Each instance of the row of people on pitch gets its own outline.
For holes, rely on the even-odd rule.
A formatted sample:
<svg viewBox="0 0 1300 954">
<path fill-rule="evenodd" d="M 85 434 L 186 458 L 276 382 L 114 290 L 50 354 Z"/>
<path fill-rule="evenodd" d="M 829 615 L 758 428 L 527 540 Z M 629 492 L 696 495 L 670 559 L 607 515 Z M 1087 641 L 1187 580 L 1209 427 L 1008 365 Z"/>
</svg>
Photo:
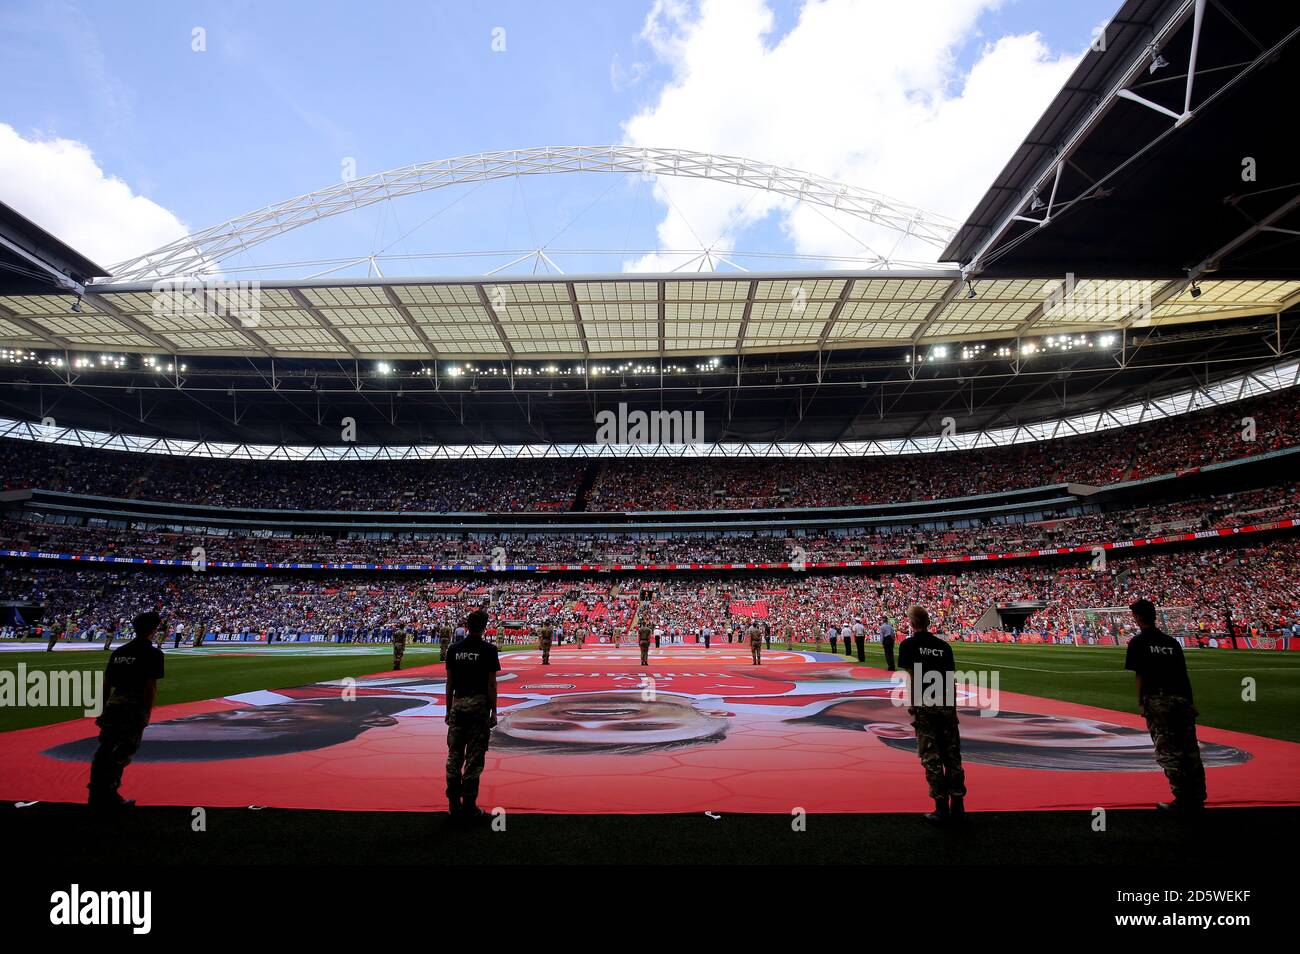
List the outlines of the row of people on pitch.
<svg viewBox="0 0 1300 954">
<path fill-rule="evenodd" d="M 1206 801 L 1205 775 L 1196 734 L 1196 712 L 1190 680 L 1180 645 L 1156 626 L 1156 606 L 1142 598 L 1130 607 L 1138 632 L 1127 648 L 1124 666 L 1135 674 L 1138 710 L 1145 719 L 1158 762 L 1169 780 L 1174 799 L 1159 808 L 1188 815 L 1200 809 Z M 965 820 L 966 789 L 954 684 L 955 662 L 952 646 L 931 631 L 929 613 L 918 604 L 906 612 L 911 634 L 900 645 L 899 662 L 908 684 L 906 700 L 920 760 L 935 807 L 926 817 L 938 823 Z M 483 638 L 489 616 L 477 609 L 464 620 L 461 635 L 448 647 L 446 669 L 447 760 L 445 769 L 447 806 L 455 818 L 470 821 L 482 815 L 476 800 L 497 715 L 496 673 L 501 670 L 498 650 Z M 118 810 L 134 804 L 119 794 L 123 773 L 135 755 L 150 719 L 165 668 L 163 654 L 152 642 L 163 621 L 157 611 L 148 611 L 133 618 L 134 638 L 111 653 L 105 671 L 106 704 L 97 721 L 100 733 L 88 780 L 88 802 L 97 809 Z M 747 630 L 755 665 L 761 665 L 762 628 L 752 623 Z M 651 628 L 647 619 L 638 630 L 643 665 L 648 654 Z"/>
<path fill-rule="evenodd" d="M 1039 603 L 1021 627 L 1029 641 L 1057 641 L 1077 635 L 1089 609 L 1126 605 L 1146 593 L 1160 606 L 1178 608 L 1179 634 L 1199 638 L 1224 633 L 1228 611 L 1239 634 L 1275 635 L 1292 631 L 1300 618 L 1300 539 L 1285 538 L 1254 546 L 1153 553 L 1145 550 L 1110 556 L 1104 564 L 1024 564 L 950 573 L 859 575 L 758 574 L 723 581 L 676 577 L 622 580 L 623 591 L 578 599 L 552 595 L 557 583 L 543 576 L 512 580 L 499 591 L 476 587 L 450 597 L 438 592 L 447 584 L 435 580 L 405 581 L 392 577 L 366 582 L 339 576 L 306 577 L 283 574 L 179 573 L 142 569 L 119 571 L 8 566 L 0 581 L 0 599 L 45 606 L 44 622 L 14 627 L 19 636 L 62 634 L 74 639 L 123 634 L 130 605 L 166 604 L 187 631 L 295 639 L 310 634 L 333 640 L 382 637 L 383 629 L 402 622 L 422 640 L 442 623 L 483 605 L 494 617 L 533 626 L 552 621 L 557 639 L 601 643 L 628 636 L 643 591 L 651 596 L 646 608 L 664 632 L 680 634 L 685 642 L 702 642 L 707 628 L 715 639 L 725 639 L 726 627 L 740 625 L 749 613 L 802 644 L 862 622 L 871 636 L 882 619 L 898 625 L 910 604 L 919 603 L 932 608 L 937 629 L 953 639 L 981 637 L 980 618 L 992 605 Z"/>
</svg>

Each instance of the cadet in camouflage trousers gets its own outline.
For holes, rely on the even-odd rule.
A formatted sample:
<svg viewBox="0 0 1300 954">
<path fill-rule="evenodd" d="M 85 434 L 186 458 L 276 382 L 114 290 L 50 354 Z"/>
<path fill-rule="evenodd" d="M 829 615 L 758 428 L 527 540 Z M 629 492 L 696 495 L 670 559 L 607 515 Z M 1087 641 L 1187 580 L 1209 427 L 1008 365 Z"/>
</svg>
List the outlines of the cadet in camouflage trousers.
<svg viewBox="0 0 1300 954">
<path fill-rule="evenodd" d="M 913 717 L 912 725 L 915 731 L 918 754 L 926 776 L 931 798 L 938 800 L 966 794 L 964 769 L 961 762 L 960 739 L 956 709 L 951 707 L 915 707 L 908 710 Z"/>
<path fill-rule="evenodd" d="M 648 655 L 652 633 L 652 629 L 648 623 L 643 621 L 639 631 L 640 666 L 648 665 Z"/>
<path fill-rule="evenodd" d="M 1171 803 L 1158 803 L 1158 809 L 1176 812 L 1200 810 L 1206 800 L 1206 780 L 1197 738 L 1193 692 L 1181 644 L 1156 626 L 1157 608 L 1149 599 L 1137 599 L 1129 608 L 1140 631 L 1128 641 L 1124 667 L 1135 673 L 1139 710 L 1145 718 L 1155 751 L 1155 759 L 1164 771 L 1174 796 Z"/>
<path fill-rule="evenodd" d="M 481 695 L 456 697 L 448 717 L 448 757 L 446 765 L 446 793 L 450 804 L 456 805 L 462 800 L 465 805 L 475 805 L 491 734 L 491 715 L 488 697 Z"/>
<path fill-rule="evenodd" d="M 392 638 L 393 660 L 393 670 L 400 670 L 406 646 L 407 635 L 404 629 L 399 628 L 393 634 Z"/>
<path fill-rule="evenodd" d="M 1183 697 L 1163 694 L 1146 697 L 1143 703 L 1143 712 L 1155 749 L 1155 759 L 1165 773 L 1175 800 L 1178 804 L 1195 806 L 1203 804 L 1207 798 L 1205 773 L 1196 732 L 1197 711 L 1189 700 Z"/>
</svg>

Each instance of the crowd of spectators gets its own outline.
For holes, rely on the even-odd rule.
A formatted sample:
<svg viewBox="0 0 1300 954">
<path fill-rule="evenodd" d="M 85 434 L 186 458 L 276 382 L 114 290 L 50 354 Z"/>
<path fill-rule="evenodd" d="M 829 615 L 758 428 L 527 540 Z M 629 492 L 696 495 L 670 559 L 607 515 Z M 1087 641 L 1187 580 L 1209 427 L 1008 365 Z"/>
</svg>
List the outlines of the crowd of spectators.
<svg viewBox="0 0 1300 954">
<path fill-rule="evenodd" d="M 1032 563 L 953 573 L 816 574 L 758 573 L 730 579 L 681 577 L 481 578 L 359 579 L 355 576 L 248 573 L 6 567 L 0 600 L 44 606 L 43 626 L 63 625 L 75 639 L 125 632 L 126 620 L 145 607 L 161 607 L 171 625 L 208 634 L 252 634 L 271 641 L 313 634 L 332 641 L 380 641 L 398 625 L 409 629 L 417 641 L 431 639 L 442 624 L 456 625 L 472 608 L 485 607 L 494 619 L 494 633 L 505 641 L 528 639 L 528 628 L 547 621 L 558 625 L 563 641 L 605 642 L 629 639 L 639 619 L 648 619 L 668 637 L 694 643 L 706 627 L 718 638 L 752 618 L 768 623 L 783 641 L 818 642 L 829 627 L 861 622 L 872 632 L 886 618 L 900 626 L 908 606 L 916 602 L 929 607 L 939 632 L 951 638 L 977 638 L 987 626 L 990 607 L 1017 603 L 1036 604 L 1018 630 L 1046 641 L 1063 640 L 1079 625 L 1081 610 L 1125 606 L 1140 597 L 1180 610 L 1176 617 L 1187 632 L 1222 632 L 1228 612 L 1243 630 L 1269 633 L 1294 624 L 1300 611 L 1300 539 L 1291 538 L 1245 547 L 1115 555 L 1100 566 L 1086 558 L 1062 564 Z"/>
<path fill-rule="evenodd" d="M 587 463 L 581 460 L 367 461 L 299 462 L 223 460 L 97 450 L 13 440 L 0 440 L 0 489 L 33 488 L 99 496 L 204 504 L 228 508 L 416 512 L 550 512 L 570 510 Z"/>
<path fill-rule="evenodd" d="M 505 564 L 628 565 L 660 564 L 829 562 L 900 559 L 1072 547 L 1267 522 L 1300 515 L 1300 484 L 1287 483 L 1255 490 L 1165 502 L 1026 523 L 968 519 L 939 526 L 898 525 L 861 527 L 837 531 L 776 532 L 739 531 L 648 534 L 482 534 L 419 532 L 368 537 L 360 533 L 272 535 L 269 531 L 241 529 L 203 532 L 175 532 L 144 527 L 115 528 L 11 519 L 0 520 L 0 549 L 194 561 L 197 547 L 206 561 L 283 563 L 479 565 Z"/>
<path fill-rule="evenodd" d="M 264 462 L 219 460 L 96 450 L 0 439 L 0 490 L 33 487 L 82 494 L 247 508 L 415 512 L 508 512 L 694 510 L 844 506 L 947 498 L 1066 482 L 1099 485 L 1187 469 L 1300 444 L 1300 388 L 1128 428 L 1008 447 L 897 457 L 837 458 L 535 460 Z"/>
<path fill-rule="evenodd" d="M 179 626 L 188 640 L 201 629 L 208 641 L 255 636 L 264 642 L 297 641 L 299 636 L 316 635 L 329 642 L 385 642 L 399 625 L 417 642 L 435 642 L 440 626 L 458 627 L 471 610 L 483 607 L 493 618 L 491 635 L 511 643 L 527 637 L 529 627 L 547 619 L 564 633 L 563 642 L 613 640 L 631 628 L 641 584 L 636 579 L 573 582 L 535 579 L 462 582 L 454 580 L 360 580 L 344 577 L 303 578 L 299 576 L 200 573 L 183 575 L 156 572 L 92 571 L 6 567 L 0 600 L 44 606 L 41 628 L 62 626 L 70 639 L 98 640 L 107 632 L 115 637 L 129 635 L 129 620 L 143 608 L 158 608 L 167 620 L 167 635 Z"/>
<path fill-rule="evenodd" d="M 1300 444 L 1300 388 L 1128 428 L 1005 447 L 897 457 L 804 459 L 727 459 L 609 460 L 601 467 L 586 507 L 594 511 L 757 509 L 859 505 L 952 498 L 1064 482 L 1100 486 L 1203 466 Z"/>
</svg>

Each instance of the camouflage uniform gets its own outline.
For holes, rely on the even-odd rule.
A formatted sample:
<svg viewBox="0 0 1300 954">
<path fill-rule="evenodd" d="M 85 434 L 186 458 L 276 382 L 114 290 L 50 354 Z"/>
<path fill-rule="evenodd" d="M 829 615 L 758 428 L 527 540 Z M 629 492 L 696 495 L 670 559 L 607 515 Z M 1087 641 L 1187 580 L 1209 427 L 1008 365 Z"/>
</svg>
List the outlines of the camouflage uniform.
<svg viewBox="0 0 1300 954">
<path fill-rule="evenodd" d="M 648 665 L 648 654 L 652 631 L 649 625 L 643 623 L 639 630 L 639 645 L 640 649 L 641 665 Z"/>
<path fill-rule="evenodd" d="M 950 707 L 918 707 L 908 709 L 913 718 L 912 725 L 915 731 L 918 754 L 924 770 L 931 797 L 936 799 L 966 795 L 964 770 L 961 763 L 960 740 L 956 708 Z"/>
<path fill-rule="evenodd" d="M 141 703 L 112 704 L 112 697 L 95 723 L 100 728 L 99 743 L 92 762 L 88 787 L 94 797 L 112 797 L 117 795 L 125 768 L 130 764 L 142 741 L 142 735 L 149 722 L 149 709 Z"/>
<path fill-rule="evenodd" d="M 400 670 L 406 646 L 407 634 L 404 629 L 399 628 L 394 632 L 392 637 L 393 659 L 393 670 Z"/>
<path fill-rule="evenodd" d="M 542 665 L 549 665 L 549 659 L 553 636 L 553 631 L 550 623 L 545 623 L 540 627 L 539 634 L 539 643 L 542 654 Z"/>
<path fill-rule="evenodd" d="M 751 625 L 748 636 L 751 650 L 752 661 L 754 665 L 761 665 L 761 655 L 763 647 L 763 634 L 757 625 Z"/>
<path fill-rule="evenodd" d="M 900 667 L 908 674 L 909 694 L 913 705 L 908 708 L 916 738 L 918 756 L 923 768 L 931 797 L 936 801 L 936 813 L 929 818 L 937 821 L 945 819 L 950 809 L 959 810 L 960 800 L 950 805 L 950 799 L 963 799 L 967 792 L 962 764 L 958 717 L 950 681 L 955 669 L 951 645 L 927 630 L 914 628 L 913 635 L 904 641 L 899 659 Z M 925 704 L 935 679 L 942 681 L 943 704 Z"/>
<path fill-rule="evenodd" d="M 97 748 L 92 760 L 88 786 L 90 803 L 111 804 L 119 801 L 118 789 L 125 769 L 131 762 L 141 743 L 143 733 L 150 720 L 152 700 L 148 689 L 149 681 L 163 678 L 163 659 L 161 651 L 152 647 L 148 639 L 137 638 L 115 651 L 106 665 L 104 684 L 106 695 L 102 712 L 95 722 L 100 731 Z"/>
<path fill-rule="evenodd" d="M 1147 697 L 1143 704 L 1143 712 L 1155 749 L 1155 757 L 1168 779 L 1174 799 L 1181 804 L 1200 805 L 1206 801 L 1206 779 L 1196 734 L 1196 718 L 1198 714 L 1190 701 L 1182 696 L 1160 694 Z"/>
<path fill-rule="evenodd" d="M 451 642 L 452 636 L 451 628 L 448 625 L 444 625 L 439 628 L 438 636 L 440 652 L 439 653 L 439 662 L 445 662 Z"/>
<path fill-rule="evenodd" d="M 1174 796 L 1174 805 L 1184 808 L 1201 807 L 1206 799 L 1206 780 L 1196 735 L 1196 711 L 1182 647 L 1176 640 L 1147 622 L 1129 642 L 1124 667 L 1138 674 L 1139 708 L 1146 721 L 1155 751 L 1155 759 L 1164 771 Z"/>
<path fill-rule="evenodd" d="M 446 766 L 446 793 L 451 805 L 456 805 L 462 797 L 466 803 L 473 804 L 476 800 L 490 740 L 490 709 L 488 697 L 484 695 L 455 696 L 448 720 L 448 756 Z"/>
</svg>

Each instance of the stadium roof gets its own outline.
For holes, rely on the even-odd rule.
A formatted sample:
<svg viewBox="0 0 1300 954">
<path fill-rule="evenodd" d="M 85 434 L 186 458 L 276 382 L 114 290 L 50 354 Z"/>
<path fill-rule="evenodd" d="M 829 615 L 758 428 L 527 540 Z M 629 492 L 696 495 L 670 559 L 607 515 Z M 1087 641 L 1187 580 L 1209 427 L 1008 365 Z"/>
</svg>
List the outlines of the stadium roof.
<svg viewBox="0 0 1300 954">
<path fill-rule="evenodd" d="M 587 359 L 813 351 L 1107 331 L 1282 313 L 1300 301 L 1300 280 L 1205 280 L 1195 289 L 1185 281 L 1003 278 L 966 284 L 958 271 L 938 269 L 924 272 L 843 272 L 570 276 L 486 279 L 368 279 L 262 283 L 179 283 L 157 293 L 150 284 L 90 286 L 83 301 L 70 294 L 0 295 L 0 346 L 193 355 L 344 359 Z"/>
<path fill-rule="evenodd" d="M 79 294 L 91 278 L 108 275 L 107 271 L 6 204 L 0 202 L 0 294 L 46 293 L 57 287 Z"/>
<path fill-rule="evenodd" d="M 1300 86 L 1300 3 L 1221 0 L 1128 0 L 1113 18 L 939 258 L 960 264 L 971 275 L 1018 277 L 1059 275 L 1067 271 L 1094 276 L 1300 278 L 1300 188 L 1287 106 Z"/>
</svg>

